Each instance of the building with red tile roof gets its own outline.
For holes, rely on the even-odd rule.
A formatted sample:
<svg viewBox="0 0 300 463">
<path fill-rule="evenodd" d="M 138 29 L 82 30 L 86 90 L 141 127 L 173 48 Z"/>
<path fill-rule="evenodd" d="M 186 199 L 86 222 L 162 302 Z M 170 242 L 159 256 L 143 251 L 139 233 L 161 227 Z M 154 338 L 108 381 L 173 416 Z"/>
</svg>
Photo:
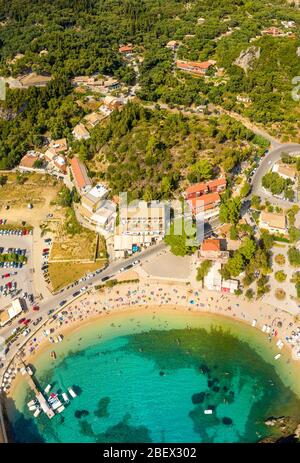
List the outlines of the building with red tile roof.
<svg viewBox="0 0 300 463">
<path fill-rule="evenodd" d="M 87 188 L 92 186 L 92 183 L 89 177 L 85 166 L 77 157 L 73 157 L 71 160 L 71 169 L 73 176 L 76 188 L 79 193 L 84 192 L 88 189 Z"/>
<path fill-rule="evenodd" d="M 123 45 L 119 47 L 119 52 L 123 54 L 132 53 L 133 51 L 133 46 L 130 44 L 126 44 L 128 45 Z"/>
<path fill-rule="evenodd" d="M 220 196 L 218 192 L 215 192 L 211 193 L 205 194 L 199 197 L 195 197 L 188 200 L 188 202 L 191 207 L 193 215 L 197 215 L 197 214 L 205 212 L 209 210 L 214 209 L 220 204 L 221 200 Z"/>
<path fill-rule="evenodd" d="M 202 243 L 198 252 L 198 260 L 201 261 L 206 260 L 210 260 L 215 262 L 226 263 L 229 257 L 229 253 L 226 249 L 225 240 L 215 239 L 205 239 Z"/>
<path fill-rule="evenodd" d="M 207 184 L 202 182 L 203 183 L 200 183 L 194 184 L 187 188 L 186 192 L 185 190 L 185 195 L 186 199 L 192 199 L 193 197 L 197 197 L 202 195 L 208 193 L 209 189 Z"/>
<path fill-rule="evenodd" d="M 53 159 L 53 163 L 56 168 L 62 173 L 65 175 L 67 172 L 67 162 L 65 156 L 61 155 L 56 155 Z"/>
<path fill-rule="evenodd" d="M 214 251 L 219 252 L 221 249 L 221 240 L 217 239 L 207 239 L 205 240 L 204 240 L 201 246 L 201 250 L 206 252 L 207 251 Z"/>
<path fill-rule="evenodd" d="M 220 193 L 220 192 L 225 191 L 227 184 L 226 178 L 221 178 L 213 180 L 207 183 L 210 192 L 214 192 L 216 191 Z"/>
<path fill-rule="evenodd" d="M 36 161 L 40 159 L 41 154 L 34 151 L 28 151 L 23 157 L 20 162 L 19 166 L 21 170 L 30 170 L 34 169 L 34 165 Z"/>
<path fill-rule="evenodd" d="M 176 63 L 176 67 L 181 70 L 189 72 L 196 74 L 205 75 L 210 68 L 214 65 L 212 61 L 198 62 L 187 61 L 177 60 Z"/>
<path fill-rule="evenodd" d="M 206 183 L 202 182 L 203 183 L 197 183 L 192 185 L 186 190 L 184 195 L 187 200 L 190 199 L 196 198 L 208 193 L 218 192 L 219 193 L 225 191 L 227 183 L 226 178 L 221 178 L 213 180 L 212 180 Z"/>
</svg>

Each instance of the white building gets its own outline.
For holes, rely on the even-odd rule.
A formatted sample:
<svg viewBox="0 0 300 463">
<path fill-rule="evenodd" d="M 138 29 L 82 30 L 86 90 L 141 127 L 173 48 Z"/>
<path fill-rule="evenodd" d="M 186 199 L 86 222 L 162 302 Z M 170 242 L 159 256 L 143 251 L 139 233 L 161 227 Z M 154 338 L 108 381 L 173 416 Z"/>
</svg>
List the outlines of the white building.
<svg viewBox="0 0 300 463">
<path fill-rule="evenodd" d="M 96 186 L 90 189 L 87 193 L 82 196 L 81 201 L 81 214 L 90 224 L 94 226 L 96 231 L 102 232 L 113 230 L 114 225 L 117 214 L 116 211 L 116 206 L 113 202 L 108 200 L 107 198 L 109 191 L 105 186 L 101 184 L 97 184 Z"/>
<path fill-rule="evenodd" d="M 23 311 L 20 299 L 16 299 L 14 300 L 13 300 L 10 306 L 6 308 L 1 312 L 0 313 L 0 326 L 4 326 L 5 325 L 10 321 L 21 313 Z"/>
<path fill-rule="evenodd" d="M 155 201 L 148 203 L 144 201 L 136 201 L 134 204 L 120 206 L 120 221 L 118 229 L 115 234 L 114 239 L 114 249 L 116 257 L 122 257 L 126 254 L 132 254 L 134 250 L 143 246 L 149 246 L 154 243 L 163 239 L 165 235 L 169 221 L 169 209 L 167 205 L 161 202 Z"/>
<path fill-rule="evenodd" d="M 287 233 L 287 230 L 286 217 L 284 212 L 277 213 L 273 213 L 265 211 L 261 211 L 260 219 L 259 224 L 261 229 L 265 229 L 269 231 L 271 233 L 283 233 L 283 234 Z"/>
<path fill-rule="evenodd" d="M 208 290 L 215 291 L 219 291 L 233 294 L 239 287 L 239 280 L 235 280 L 231 279 L 227 280 L 223 279 L 220 272 L 222 265 L 220 262 L 214 262 L 208 273 L 204 278 L 204 285 Z"/>
<path fill-rule="evenodd" d="M 277 173 L 282 177 L 285 179 L 289 179 L 290 180 L 295 181 L 296 178 L 298 173 L 296 167 L 295 167 L 292 165 L 288 165 L 283 163 L 279 161 L 280 162 L 275 163 L 272 170 Z"/>
<path fill-rule="evenodd" d="M 76 140 L 86 140 L 90 138 L 90 136 L 89 132 L 86 128 L 82 123 L 78 123 L 74 128 L 72 132 L 73 135 Z"/>
<path fill-rule="evenodd" d="M 221 275 L 219 271 L 221 270 L 222 266 L 222 264 L 218 262 L 214 262 L 211 267 L 208 273 L 204 278 L 204 285 L 208 290 L 217 291 L 221 291 L 222 279 Z"/>
</svg>

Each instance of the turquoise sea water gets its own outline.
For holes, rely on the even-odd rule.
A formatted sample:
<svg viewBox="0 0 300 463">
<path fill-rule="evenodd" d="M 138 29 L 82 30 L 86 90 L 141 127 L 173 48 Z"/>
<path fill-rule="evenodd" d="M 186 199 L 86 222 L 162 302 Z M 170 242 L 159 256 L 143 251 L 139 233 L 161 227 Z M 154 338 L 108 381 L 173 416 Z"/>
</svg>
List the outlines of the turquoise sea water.
<svg viewBox="0 0 300 463">
<path fill-rule="evenodd" d="M 235 324 L 223 323 L 212 318 L 186 328 L 166 317 L 159 323 L 141 319 L 132 328 L 109 330 L 99 340 L 99 329 L 92 328 L 92 334 L 83 342 L 80 333 L 71 339 L 69 352 L 59 353 L 56 362 L 44 359 L 43 367 L 38 362 L 36 376 L 42 388 L 51 382 L 54 392 L 65 392 L 71 385 L 78 394 L 63 413 L 50 420 L 43 415 L 34 420 L 25 403 L 32 399 L 32 393 L 28 390 L 19 401 L 9 403 L 8 408 L 15 440 L 21 442 L 247 442 L 255 442 L 271 433 L 264 423 L 267 417 L 299 413 L 300 400 L 281 380 L 273 365 L 259 354 L 257 339 L 255 349 L 236 335 L 238 328 L 231 329 Z M 214 410 L 212 415 L 203 414 L 208 407 Z M 264 341 L 260 340 L 262 350 Z"/>
</svg>

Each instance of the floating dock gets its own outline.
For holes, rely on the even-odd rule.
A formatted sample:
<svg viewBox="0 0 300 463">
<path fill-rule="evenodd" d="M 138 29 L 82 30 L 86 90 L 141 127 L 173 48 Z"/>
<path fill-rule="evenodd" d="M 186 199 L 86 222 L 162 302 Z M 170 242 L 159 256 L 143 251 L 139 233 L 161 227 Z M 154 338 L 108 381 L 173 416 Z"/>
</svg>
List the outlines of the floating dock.
<svg viewBox="0 0 300 463">
<path fill-rule="evenodd" d="M 23 372 L 23 376 L 24 376 L 30 388 L 33 392 L 35 394 L 36 398 L 39 403 L 40 407 L 43 411 L 48 417 L 50 419 L 52 419 L 55 415 L 54 411 L 51 408 L 42 393 L 38 388 L 33 379 L 32 375 L 28 372 L 25 364 L 23 360 L 19 357 L 18 358 L 18 359 L 23 367 L 24 368 Z"/>
</svg>

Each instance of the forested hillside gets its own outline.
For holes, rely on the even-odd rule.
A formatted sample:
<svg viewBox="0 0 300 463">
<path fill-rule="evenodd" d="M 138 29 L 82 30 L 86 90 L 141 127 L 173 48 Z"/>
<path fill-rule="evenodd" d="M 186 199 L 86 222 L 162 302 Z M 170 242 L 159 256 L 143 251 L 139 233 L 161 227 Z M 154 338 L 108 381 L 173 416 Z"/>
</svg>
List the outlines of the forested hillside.
<svg viewBox="0 0 300 463">
<path fill-rule="evenodd" d="M 80 109 L 75 105 L 69 80 L 76 75 L 90 75 L 95 72 L 112 75 L 124 82 L 131 82 L 133 70 L 124 61 L 118 50 L 120 44 L 131 42 L 140 59 L 140 89 L 138 95 L 141 100 L 166 102 L 171 105 L 198 105 L 210 102 L 241 113 L 256 122 L 264 125 L 276 136 L 299 141 L 299 104 L 291 99 L 293 77 L 300 75 L 300 41 L 299 37 L 300 11 L 294 4 L 279 0 L 268 2 L 261 0 L 33 0 L 0 0 L 0 76 L 15 76 L 33 71 L 52 74 L 53 81 L 49 89 L 10 90 L 6 103 L 2 103 L 4 110 L 15 116 L 9 120 L 0 120 L 0 168 L 13 167 L 27 148 L 41 144 L 41 135 L 48 131 L 52 137 L 69 135 L 73 124 L 80 119 Z M 215 60 L 219 69 L 223 70 L 222 77 L 206 79 L 198 78 L 174 69 L 175 55 L 165 46 L 171 39 L 179 41 L 180 45 L 176 53 L 178 59 L 191 60 Z M 254 63 L 245 70 L 235 62 L 250 46 L 259 49 L 259 55 Z M 262 35 L 263 29 L 277 26 L 285 31 L 282 21 L 294 21 L 291 35 L 276 36 Z M 239 95 L 246 96 L 248 103 L 236 101 Z"/>
<path fill-rule="evenodd" d="M 98 126 L 95 130 L 91 139 L 84 143 L 85 149 L 82 153 L 83 160 L 90 160 L 89 165 L 92 174 L 95 166 L 103 164 L 108 166 L 100 178 L 107 180 L 114 194 L 124 191 L 130 192 L 133 199 L 142 198 L 146 200 L 168 198 L 172 197 L 175 191 L 181 191 L 190 181 L 191 183 L 213 179 L 222 173 L 230 173 L 237 165 L 246 160 L 252 162 L 257 154 L 265 152 L 260 139 L 238 122 L 225 116 L 200 121 L 195 117 L 186 117 L 166 111 L 154 110 L 150 111 L 139 105 L 129 103 L 121 113 L 115 112 L 105 127 Z"/>
</svg>

